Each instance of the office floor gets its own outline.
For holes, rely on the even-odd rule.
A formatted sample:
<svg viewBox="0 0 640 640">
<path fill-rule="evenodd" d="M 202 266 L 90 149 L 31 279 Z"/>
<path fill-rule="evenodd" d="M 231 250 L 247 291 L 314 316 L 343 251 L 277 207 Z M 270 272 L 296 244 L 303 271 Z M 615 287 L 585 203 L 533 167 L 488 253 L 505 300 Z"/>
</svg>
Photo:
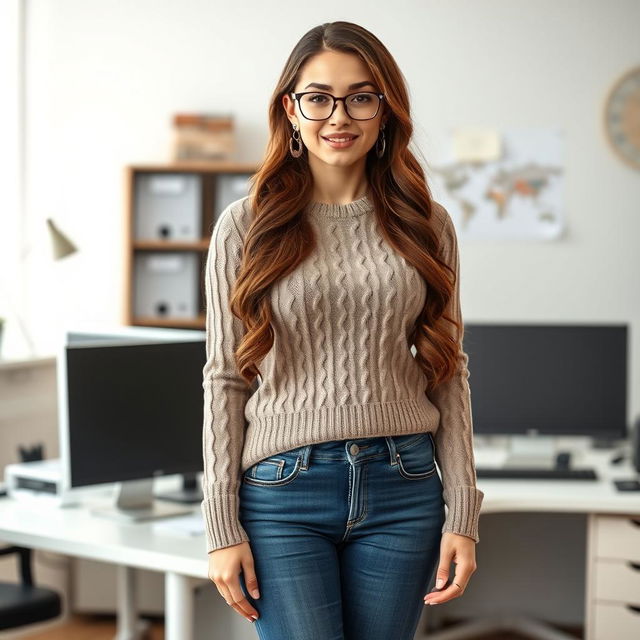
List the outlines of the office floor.
<svg viewBox="0 0 640 640">
<path fill-rule="evenodd" d="M 114 637 L 116 626 L 113 616 L 101 615 L 75 615 L 72 620 L 62 625 L 57 629 L 25 636 L 25 640 L 110 640 Z M 146 640 L 164 640 L 164 625 L 161 620 L 152 622 L 150 630 Z M 529 640 L 524 636 L 510 633 L 506 634 L 495 634 L 479 636 L 475 640 Z M 578 638 L 582 638 L 582 629 L 562 628 L 565 632 L 573 634 Z"/>
<path fill-rule="evenodd" d="M 113 640 L 116 628 L 115 620 L 113 615 L 76 615 L 67 622 L 54 629 L 25 636 L 25 640 Z M 150 629 L 145 640 L 164 640 L 164 624 L 162 619 L 152 622 Z"/>
</svg>

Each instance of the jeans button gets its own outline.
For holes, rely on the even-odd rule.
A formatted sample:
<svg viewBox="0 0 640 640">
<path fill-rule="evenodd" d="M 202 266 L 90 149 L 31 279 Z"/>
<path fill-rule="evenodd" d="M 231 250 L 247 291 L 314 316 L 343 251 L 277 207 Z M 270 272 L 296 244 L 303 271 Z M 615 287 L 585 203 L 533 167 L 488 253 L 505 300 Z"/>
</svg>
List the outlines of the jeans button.
<svg viewBox="0 0 640 640">
<path fill-rule="evenodd" d="M 351 445 L 349 450 L 352 455 L 356 455 L 359 451 L 359 446 L 355 443 Z"/>
</svg>

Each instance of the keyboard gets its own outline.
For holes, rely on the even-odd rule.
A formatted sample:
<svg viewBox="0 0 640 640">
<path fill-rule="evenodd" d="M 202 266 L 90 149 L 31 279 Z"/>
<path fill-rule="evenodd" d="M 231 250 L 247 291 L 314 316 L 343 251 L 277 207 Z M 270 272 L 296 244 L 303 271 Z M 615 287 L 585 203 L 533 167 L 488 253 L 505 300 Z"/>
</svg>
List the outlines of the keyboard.
<svg viewBox="0 0 640 640">
<path fill-rule="evenodd" d="M 537 479 L 544 480 L 551 479 L 574 480 L 597 480 L 598 476 L 593 468 L 539 468 L 535 467 L 505 468 L 499 468 L 477 467 L 476 472 L 477 478 L 485 478 L 489 479 L 494 478 L 521 479 Z"/>
</svg>

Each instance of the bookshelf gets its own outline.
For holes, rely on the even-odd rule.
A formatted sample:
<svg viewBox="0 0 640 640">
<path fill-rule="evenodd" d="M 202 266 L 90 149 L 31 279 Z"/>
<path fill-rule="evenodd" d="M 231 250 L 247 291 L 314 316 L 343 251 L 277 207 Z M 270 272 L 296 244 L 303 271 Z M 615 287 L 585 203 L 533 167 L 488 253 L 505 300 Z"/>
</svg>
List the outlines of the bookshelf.
<svg viewBox="0 0 640 640">
<path fill-rule="evenodd" d="M 164 327 L 205 330 L 205 315 L 204 271 L 213 228 L 218 215 L 229 203 L 248 194 L 248 179 L 257 171 L 257 165 L 227 161 L 213 162 L 183 161 L 179 163 L 127 165 L 124 172 L 125 249 L 124 256 L 124 324 L 133 326 Z"/>
</svg>

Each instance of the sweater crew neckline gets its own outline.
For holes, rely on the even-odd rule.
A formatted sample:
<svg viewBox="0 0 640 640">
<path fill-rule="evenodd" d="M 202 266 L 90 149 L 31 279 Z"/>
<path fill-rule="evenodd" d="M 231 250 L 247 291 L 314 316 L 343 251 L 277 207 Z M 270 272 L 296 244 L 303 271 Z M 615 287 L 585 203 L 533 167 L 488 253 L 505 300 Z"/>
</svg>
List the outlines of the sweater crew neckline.
<svg viewBox="0 0 640 640">
<path fill-rule="evenodd" d="M 367 195 L 345 204 L 327 203 L 313 201 L 307 205 L 307 210 L 313 215 L 322 217 L 339 218 L 348 218 L 362 215 L 373 210 L 373 204 Z"/>
</svg>

